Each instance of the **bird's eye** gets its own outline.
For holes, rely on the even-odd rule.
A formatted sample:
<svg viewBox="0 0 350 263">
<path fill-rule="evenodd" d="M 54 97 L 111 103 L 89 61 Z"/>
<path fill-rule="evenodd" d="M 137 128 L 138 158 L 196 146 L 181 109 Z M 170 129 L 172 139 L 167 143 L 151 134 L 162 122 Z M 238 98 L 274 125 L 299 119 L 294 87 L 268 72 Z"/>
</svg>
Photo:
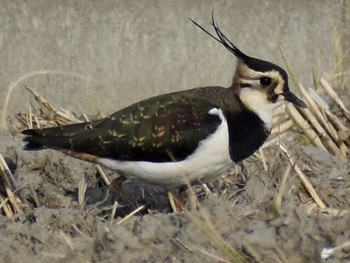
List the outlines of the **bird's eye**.
<svg viewBox="0 0 350 263">
<path fill-rule="evenodd" d="M 271 78 L 269 77 L 261 77 L 260 80 L 260 84 L 264 86 L 269 86 L 271 83 Z"/>
</svg>

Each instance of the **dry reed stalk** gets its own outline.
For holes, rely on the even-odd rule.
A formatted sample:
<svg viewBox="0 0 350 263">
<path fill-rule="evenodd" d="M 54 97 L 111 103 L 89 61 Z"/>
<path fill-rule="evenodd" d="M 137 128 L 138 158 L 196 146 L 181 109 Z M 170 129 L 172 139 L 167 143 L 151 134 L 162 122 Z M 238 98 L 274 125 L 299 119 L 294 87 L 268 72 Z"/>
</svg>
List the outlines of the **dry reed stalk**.
<svg viewBox="0 0 350 263">
<path fill-rule="evenodd" d="M 282 105 L 276 109 L 273 116 L 275 117 L 276 115 L 276 117 L 280 116 L 284 116 L 285 115 L 286 105 L 284 104 Z"/>
<path fill-rule="evenodd" d="M 75 117 L 72 113 L 64 109 L 57 110 L 53 105 L 48 102 L 41 96 L 31 89 L 26 87 L 27 90 L 32 94 L 39 105 L 40 111 L 41 111 L 40 116 L 42 119 L 46 120 L 45 122 L 49 121 L 53 121 L 54 123 L 62 125 L 62 124 L 77 123 L 81 121 Z M 36 118 L 36 123 L 39 129 L 40 125 L 40 121 Z M 37 114 L 35 117 L 38 118 Z"/>
<path fill-rule="evenodd" d="M 325 122 L 324 126 L 328 129 L 330 134 L 336 142 L 337 140 L 338 142 L 338 134 L 335 127 L 333 125 L 329 120 L 330 119 L 326 116 L 328 115 L 329 116 L 333 115 L 329 113 L 331 113 L 328 105 L 314 89 L 309 88 L 308 91 L 310 95 L 319 106 L 319 108 L 324 118 Z M 335 115 L 334 116 L 336 119 Z"/>
<path fill-rule="evenodd" d="M 287 120 L 288 119 L 288 115 L 287 117 L 286 113 L 276 116 L 273 116 L 272 122 L 274 126 L 275 125 L 276 125 L 281 123 Z"/>
<path fill-rule="evenodd" d="M 137 208 L 133 211 L 127 215 L 119 221 L 117 223 L 118 225 L 123 223 L 136 214 L 140 211 L 144 209 L 145 207 L 145 205 L 143 205 Z"/>
<path fill-rule="evenodd" d="M 287 186 L 287 178 L 290 176 L 292 167 L 290 163 L 289 163 L 287 167 L 283 176 L 282 181 L 280 185 L 280 187 L 276 197 L 275 204 L 276 202 L 276 209 L 279 211 L 281 209 L 282 205 L 282 197 L 285 190 Z"/>
<path fill-rule="evenodd" d="M 338 146 L 343 153 L 344 156 L 348 156 L 347 155 L 350 149 L 348 147 L 345 142 L 346 141 L 350 138 L 350 130 L 345 127 L 346 126 L 341 126 L 342 124 L 338 122 L 339 120 L 335 115 L 330 112 L 326 111 L 326 115 L 327 115 L 329 120 L 334 124 L 332 125 L 336 125 L 338 129 L 338 137 L 339 139 L 337 143 Z"/>
<path fill-rule="evenodd" d="M 325 207 L 327 208 L 319 209 L 319 212 L 335 217 L 340 217 L 350 213 L 350 210 L 338 209 L 329 207 Z"/>
<path fill-rule="evenodd" d="M 312 128 L 302 116 L 296 109 L 293 105 L 289 104 L 286 107 L 287 111 L 292 118 L 298 126 L 302 129 L 305 134 L 314 145 L 321 149 L 325 151 L 327 151 L 327 149 L 323 144 L 321 140 Z"/>
<path fill-rule="evenodd" d="M 206 194 L 213 194 L 213 193 L 210 188 L 209 188 L 207 183 L 203 183 L 202 186 L 203 187 Z"/>
<path fill-rule="evenodd" d="M 82 237 L 86 236 L 85 233 L 84 233 L 78 228 L 76 224 L 71 224 L 71 225 L 79 236 Z"/>
<path fill-rule="evenodd" d="M 28 119 L 27 123 L 29 123 L 28 126 L 29 129 L 32 129 L 33 127 L 33 120 L 32 122 L 33 118 L 32 109 L 33 108 L 29 107 L 29 114 L 27 119 Z"/>
<path fill-rule="evenodd" d="M 82 115 L 82 116 L 85 122 L 89 122 L 90 121 L 88 117 L 84 112 Z"/>
<path fill-rule="evenodd" d="M 180 212 L 176 204 L 176 200 L 174 199 L 176 199 L 171 192 L 168 192 L 168 198 L 172 209 L 175 214 L 178 214 Z"/>
<path fill-rule="evenodd" d="M 272 128 L 271 134 L 281 134 L 291 129 L 295 125 L 293 120 L 289 119 L 284 122 L 283 123 L 274 125 L 273 130 Z"/>
<path fill-rule="evenodd" d="M 309 89 L 309 90 L 311 97 L 317 101 L 322 109 L 327 121 L 328 128 L 331 133 L 333 139 L 343 156 L 347 156 L 349 150 L 348 146 L 343 142 L 350 136 L 350 129 L 344 126 L 343 124 L 338 117 L 333 114 L 329 109 L 328 105 L 326 103 L 313 89 Z"/>
<path fill-rule="evenodd" d="M 302 183 L 307 191 L 311 196 L 317 205 L 321 208 L 326 208 L 325 204 L 324 203 L 320 198 L 316 192 L 314 188 L 307 178 L 302 172 L 298 165 L 296 164 L 291 155 L 287 149 L 286 146 L 281 143 L 279 143 L 279 146 L 281 149 L 286 155 L 290 164 L 298 175 L 302 182 Z"/>
<path fill-rule="evenodd" d="M 162 229 L 163 231 L 168 237 L 175 244 L 180 248 L 184 250 L 192 253 L 195 252 L 195 249 L 190 245 L 186 243 L 179 239 L 181 238 L 178 237 L 174 238 L 170 235 L 169 235 L 168 231 L 166 231 L 163 229 Z M 163 228 L 161 225 L 158 227 Z"/>
<path fill-rule="evenodd" d="M 313 114 L 311 112 L 309 109 L 303 109 L 301 110 L 303 114 L 306 118 L 311 124 L 317 132 L 322 139 L 326 138 L 328 136 L 326 131 L 325 130 L 320 124 Z"/>
<path fill-rule="evenodd" d="M 347 109 L 342 101 L 334 90 L 324 77 L 321 77 L 320 81 L 319 82 L 321 86 L 327 93 L 340 107 L 343 111 L 344 112 L 344 116 L 349 120 L 350 120 L 350 111 Z"/>
<path fill-rule="evenodd" d="M 259 148 L 260 159 L 262 160 L 263 166 L 265 171 L 268 172 L 268 167 L 265 155 L 262 148 Z"/>
<path fill-rule="evenodd" d="M 311 113 L 308 109 L 304 109 L 302 110 L 304 114 L 315 129 L 318 134 L 321 135 L 321 139 L 323 142 L 332 153 L 339 156 L 346 156 L 346 153 L 343 152 L 336 143 L 332 140 L 330 136 L 328 136 L 326 132 L 316 119 Z M 336 136 L 337 138 L 339 137 L 337 136 Z"/>
<path fill-rule="evenodd" d="M 324 112 L 331 123 L 338 129 L 339 140 L 344 141 L 348 138 L 350 137 L 350 128 L 345 126 L 338 117 L 328 110 Z M 343 136 L 342 133 L 345 133 Z"/>
<path fill-rule="evenodd" d="M 344 143 L 343 142 L 340 146 L 340 150 L 344 156 L 344 157 L 348 156 L 350 150 L 348 146 Z"/>
<path fill-rule="evenodd" d="M 41 125 L 37 116 L 34 117 L 36 124 L 37 122 L 37 128 L 41 128 L 42 125 Z"/>
<path fill-rule="evenodd" d="M 325 108 L 329 106 L 314 96 L 311 96 L 302 85 L 299 85 L 299 89 L 309 107 L 309 108 L 313 114 L 315 114 L 322 125 L 326 130 L 329 135 L 336 141 L 338 140 L 338 136 L 336 131 L 334 127 L 328 122 L 324 114 L 324 110 L 322 113 L 321 109 L 325 110 Z"/>
<path fill-rule="evenodd" d="M 114 220 L 116 213 L 117 207 L 118 209 L 119 203 L 116 201 L 115 201 L 112 208 L 110 220 L 112 222 Z"/>
<path fill-rule="evenodd" d="M 70 249 L 70 250 L 74 251 L 75 250 L 74 245 L 73 239 L 62 231 L 59 232 L 61 238 L 62 238 L 65 243 Z"/>
<path fill-rule="evenodd" d="M 288 118 L 287 117 L 285 110 L 285 104 L 282 105 L 276 109 L 273 115 L 273 124 L 277 124 L 278 123 L 282 121 L 280 120 L 284 121 Z"/>
<path fill-rule="evenodd" d="M 17 214 L 24 211 L 22 209 L 21 207 L 21 203 L 17 196 L 14 193 L 10 188 L 11 187 L 5 186 L 5 191 L 8 197 L 9 202 L 11 205 L 11 206 L 13 209 L 14 214 Z"/>
<path fill-rule="evenodd" d="M 7 184 L 11 187 L 15 189 L 18 188 L 17 183 L 12 173 L 3 157 L 1 153 L 0 155 L 0 166 L 2 173 L 3 171 L 4 177 L 5 179 Z"/>
<path fill-rule="evenodd" d="M 14 214 L 22 213 L 25 206 L 15 194 L 12 190 L 11 187 L 17 188 L 17 184 L 2 155 L 0 153 L 0 173 L 1 181 L 5 190 L 8 200 L 9 204 L 10 204 Z"/>
<path fill-rule="evenodd" d="M 332 153 L 338 156 L 345 157 L 343 156 L 347 156 L 329 136 L 328 137 L 325 131 L 319 123 L 318 123 L 316 119 L 315 122 L 313 122 L 314 118 L 312 114 L 306 109 L 307 110 L 303 110 L 305 114 L 313 125 L 317 132 L 321 135 L 321 139 L 330 151 Z"/>
<path fill-rule="evenodd" d="M 309 215 L 315 212 L 315 211 L 319 211 L 320 208 L 319 207 L 316 203 L 311 203 L 310 205 L 310 203 L 306 205 L 306 214 Z"/>
<path fill-rule="evenodd" d="M 0 207 L 3 211 L 6 216 L 6 217 L 11 218 L 12 218 L 14 214 L 9 204 L 8 203 L 8 198 L 5 198 L 1 193 L 0 196 Z"/>
<path fill-rule="evenodd" d="M 100 165 L 97 164 L 96 167 L 98 171 L 98 172 L 102 178 L 106 185 L 110 185 L 111 184 L 108 178 L 102 169 Z"/>
<path fill-rule="evenodd" d="M 87 187 L 86 181 L 84 176 L 80 181 L 78 187 L 78 203 L 79 205 L 83 205 L 85 199 L 85 195 Z"/>
<path fill-rule="evenodd" d="M 334 122 L 334 124 L 338 129 L 345 130 L 349 130 L 349 128 L 345 126 L 344 125 L 339 118 L 330 111 L 329 107 L 322 97 L 312 89 L 309 89 L 310 93 L 310 94 L 313 98 L 319 102 L 324 111 L 326 116 L 328 117 L 330 121 Z"/>
<path fill-rule="evenodd" d="M 259 148 L 264 149 L 267 147 L 271 147 L 269 146 L 276 145 L 280 140 L 281 142 L 284 138 L 288 138 L 288 140 L 291 140 L 293 137 L 294 135 L 295 134 L 289 131 L 287 131 L 283 133 L 278 133 L 272 134 L 272 135 L 268 140 L 268 141 L 263 144 L 264 145 Z"/>
</svg>

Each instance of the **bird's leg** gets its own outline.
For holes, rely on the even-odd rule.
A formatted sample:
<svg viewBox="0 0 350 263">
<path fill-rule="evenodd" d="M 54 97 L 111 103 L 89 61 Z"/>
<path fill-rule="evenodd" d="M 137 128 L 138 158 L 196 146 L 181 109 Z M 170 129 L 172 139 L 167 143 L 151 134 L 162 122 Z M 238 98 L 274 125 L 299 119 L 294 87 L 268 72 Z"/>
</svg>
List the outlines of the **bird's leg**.
<svg viewBox="0 0 350 263">
<path fill-rule="evenodd" d="M 123 190 L 122 187 L 123 182 L 127 180 L 127 178 L 122 175 L 112 180 L 111 185 L 117 195 L 131 207 L 135 207 L 134 206 L 131 201 L 126 195 Z"/>
<path fill-rule="evenodd" d="M 244 187 L 248 179 L 249 175 L 249 173 L 246 167 L 243 162 L 240 162 L 236 164 L 239 166 L 240 170 L 239 176 L 238 179 L 239 179 L 238 181 L 240 186 Z"/>
<path fill-rule="evenodd" d="M 114 188 L 114 189 L 118 191 L 122 191 L 122 184 L 125 180 L 126 182 L 126 177 L 122 175 L 112 180 L 111 184 Z"/>
<path fill-rule="evenodd" d="M 184 200 L 186 192 L 186 191 L 188 188 L 188 186 L 187 185 L 184 185 L 180 186 L 178 194 L 175 199 L 175 204 L 177 211 L 182 211 L 184 206 Z"/>
</svg>

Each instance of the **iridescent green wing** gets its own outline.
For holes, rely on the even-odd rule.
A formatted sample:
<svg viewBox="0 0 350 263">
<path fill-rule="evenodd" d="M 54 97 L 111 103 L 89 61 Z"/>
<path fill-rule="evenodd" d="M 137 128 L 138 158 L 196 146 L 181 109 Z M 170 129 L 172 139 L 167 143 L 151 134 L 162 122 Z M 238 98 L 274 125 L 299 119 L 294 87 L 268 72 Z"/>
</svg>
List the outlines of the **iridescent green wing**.
<svg viewBox="0 0 350 263">
<path fill-rule="evenodd" d="M 128 160 L 162 162 L 185 159 L 188 155 L 192 154 L 198 146 L 200 141 L 205 139 L 213 133 L 214 133 L 221 121 L 219 117 L 208 113 L 215 105 L 207 100 L 197 96 L 189 96 L 185 93 L 176 93 L 155 97 L 132 105 L 122 110 L 117 112 L 102 120 L 91 123 L 85 127 L 84 131 L 70 137 L 70 149 L 79 152 L 83 152 L 102 157 L 106 157 L 121 160 Z"/>
</svg>

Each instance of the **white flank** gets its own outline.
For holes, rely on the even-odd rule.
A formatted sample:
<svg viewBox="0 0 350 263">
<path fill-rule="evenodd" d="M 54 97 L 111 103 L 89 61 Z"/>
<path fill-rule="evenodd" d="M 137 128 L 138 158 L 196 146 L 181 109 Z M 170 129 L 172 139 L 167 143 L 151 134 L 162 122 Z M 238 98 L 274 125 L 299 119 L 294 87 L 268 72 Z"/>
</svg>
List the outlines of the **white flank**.
<svg viewBox="0 0 350 263">
<path fill-rule="evenodd" d="M 120 161 L 104 158 L 99 159 L 99 163 L 128 177 L 141 179 L 149 182 L 158 184 L 170 188 L 185 184 L 187 179 L 190 182 L 210 177 L 214 177 L 229 167 L 232 163 L 229 153 L 229 145 L 228 128 L 226 120 L 221 110 L 215 108 L 209 111 L 209 114 L 219 116 L 222 121 L 220 125 L 214 133 L 206 139 L 200 142 L 196 151 L 184 160 L 179 162 L 174 162 L 156 163 L 140 161 L 135 162 L 131 161 Z"/>
<path fill-rule="evenodd" d="M 272 123 L 272 119 L 274 110 L 278 108 L 282 103 L 282 101 L 277 101 L 276 103 L 272 103 L 266 99 L 266 93 L 263 92 L 255 89 L 247 88 L 242 88 L 240 94 L 240 98 L 245 105 L 251 110 L 256 113 L 259 117 L 265 124 L 268 129 L 271 129 Z"/>
</svg>

